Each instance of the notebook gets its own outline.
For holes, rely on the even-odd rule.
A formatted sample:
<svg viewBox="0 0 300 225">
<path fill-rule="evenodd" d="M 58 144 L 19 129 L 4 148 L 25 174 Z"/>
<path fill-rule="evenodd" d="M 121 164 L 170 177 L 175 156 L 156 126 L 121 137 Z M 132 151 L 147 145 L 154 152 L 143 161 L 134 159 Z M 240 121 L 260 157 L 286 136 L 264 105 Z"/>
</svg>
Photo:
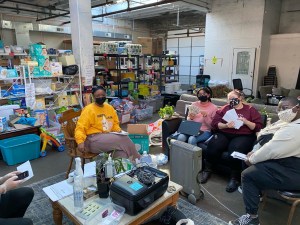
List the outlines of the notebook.
<svg viewBox="0 0 300 225">
<path fill-rule="evenodd" d="M 180 125 L 178 131 L 180 133 L 188 135 L 195 136 L 199 135 L 200 128 L 202 124 L 199 122 L 192 121 L 188 120 L 183 120 Z"/>
</svg>

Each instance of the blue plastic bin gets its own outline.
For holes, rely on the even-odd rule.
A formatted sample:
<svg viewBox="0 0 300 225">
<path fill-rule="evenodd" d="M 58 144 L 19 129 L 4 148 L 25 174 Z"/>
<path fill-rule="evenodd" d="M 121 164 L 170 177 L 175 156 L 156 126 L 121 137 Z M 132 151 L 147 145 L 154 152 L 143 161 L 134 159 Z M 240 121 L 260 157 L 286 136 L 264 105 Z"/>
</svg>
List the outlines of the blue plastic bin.
<svg viewBox="0 0 300 225">
<path fill-rule="evenodd" d="M 26 135 L 25 135 L 9 138 L 2 140 L 0 140 L 0 147 L 3 158 L 4 161 L 9 165 L 13 165 L 24 162 L 28 160 L 39 158 L 40 154 L 40 138 L 38 135 L 32 134 L 28 134 Z"/>
</svg>

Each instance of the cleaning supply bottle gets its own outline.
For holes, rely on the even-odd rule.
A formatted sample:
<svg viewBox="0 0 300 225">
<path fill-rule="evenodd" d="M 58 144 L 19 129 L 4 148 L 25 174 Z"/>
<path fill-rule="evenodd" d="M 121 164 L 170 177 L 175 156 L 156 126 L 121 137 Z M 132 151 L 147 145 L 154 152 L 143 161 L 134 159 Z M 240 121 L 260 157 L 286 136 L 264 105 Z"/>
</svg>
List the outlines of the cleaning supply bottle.
<svg viewBox="0 0 300 225">
<path fill-rule="evenodd" d="M 148 155 L 146 151 L 144 151 L 143 154 L 140 159 L 140 162 L 149 166 L 151 166 L 152 160 L 151 156 L 149 154 Z"/>
<path fill-rule="evenodd" d="M 110 153 L 107 161 L 105 164 L 105 178 L 112 178 L 115 174 L 115 172 L 114 163 L 112 159 L 112 158 Z"/>
<path fill-rule="evenodd" d="M 81 165 L 81 160 L 78 156 L 77 158 L 75 158 L 76 165 L 74 175 L 73 195 L 74 199 L 74 205 L 75 213 L 76 213 L 80 212 L 83 208 L 84 204 L 83 197 L 83 186 L 84 188 L 83 179 L 83 171 Z"/>
</svg>

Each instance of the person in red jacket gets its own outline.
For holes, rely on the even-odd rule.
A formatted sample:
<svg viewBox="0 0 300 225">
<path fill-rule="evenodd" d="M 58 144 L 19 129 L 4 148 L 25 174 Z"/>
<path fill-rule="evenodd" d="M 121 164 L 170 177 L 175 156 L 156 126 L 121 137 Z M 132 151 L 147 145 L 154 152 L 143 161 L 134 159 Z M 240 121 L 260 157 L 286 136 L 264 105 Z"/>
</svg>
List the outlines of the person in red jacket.
<svg viewBox="0 0 300 225">
<path fill-rule="evenodd" d="M 251 151 L 256 138 L 256 132 L 259 132 L 263 126 L 260 113 L 253 107 L 243 102 L 243 96 L 241 92 L 237 90 L 232 90 L 228 95 L 228 104 L 227 104 L 217 111 L 212 121 L 212 128 L 216 130 L 215 136 L 209 141 L 205 155 L 205 168 L 202 174 L 201 183 L 206 183 L 211 174 L 211 168 L 221 157 L 223 152 L 227 152 L 230 154 L 235 151 L 246 154 Z M 231 173 L 231 178 L 226 188 L 226 192 L 234 192 L 238 187 L 240 179 L 241 167 L 241 160 L 230 157 Z M 238 121 L 225 121 L 223 118 L 226 113 L 233 108 L 238 116 Z M 237 126 L 239 121 L 242 126 Z"/>
</svg>

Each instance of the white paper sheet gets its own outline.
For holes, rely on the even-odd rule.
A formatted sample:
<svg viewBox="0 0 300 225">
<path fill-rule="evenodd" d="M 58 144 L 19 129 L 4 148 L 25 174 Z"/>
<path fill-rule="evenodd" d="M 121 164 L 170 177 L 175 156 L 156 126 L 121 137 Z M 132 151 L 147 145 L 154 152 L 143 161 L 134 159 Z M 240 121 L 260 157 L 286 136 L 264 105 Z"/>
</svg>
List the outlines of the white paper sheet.
<svg viewBox="0 0 300 225">
<path fill-rule="evenodd" d="M 96 176 L 96 162 L 94 161 L 92 162 L 91 162 L 84 164 L 84 173 L 83 177 L 89 177 Z"/>
<path fill-rule="evenodd" d="M 26 162 L 22 164 L 17 167 L 17 171 L 23 172 L 28 171 L 29 175 L 28 177 L 23 180 L 23 181 L 27 181 L 28 180 L 34 176 L 30 162 L 31 161 L 26 161 Z"/>
<path fill-rule="evenodd" d="M 247 155 L 244 154 L 239 152 L 234 151 L 231 155 L 233 158 L 241 159 L 242 160 L 246 160 L 247 159 Z"/>
<path fill-rule="evenodd" d="M 235 110 L 236 109 L 230 109 L 232 110 L 228 110 L 223 117 L 224 120 L 228 122 L 229 122 L 233 121 L 235 125 L 234 127 L 235 129 L 239 129 L 243 124 L 244 123 L 240 120 L 239 119 L 239 118 Z"/>
<path fill-rule="evenodd" d="M 129 134 L 129 133 L 122 130 L 120 131 L 122 132 L 110 132 L 111 134 L 124 135 L 125 135 L 125 136 Z"/>
<path fill-rule="evenodd" d="M 65 180 L 58 183 L 51 185 L 47 187 L 43 188 L 43 190 L 47 195 L 53 202 L 57 201 L 67 196 L 72 194 L 73 192 L 73 185 L 68 183 L 66 180 Z"/>
</svg>

